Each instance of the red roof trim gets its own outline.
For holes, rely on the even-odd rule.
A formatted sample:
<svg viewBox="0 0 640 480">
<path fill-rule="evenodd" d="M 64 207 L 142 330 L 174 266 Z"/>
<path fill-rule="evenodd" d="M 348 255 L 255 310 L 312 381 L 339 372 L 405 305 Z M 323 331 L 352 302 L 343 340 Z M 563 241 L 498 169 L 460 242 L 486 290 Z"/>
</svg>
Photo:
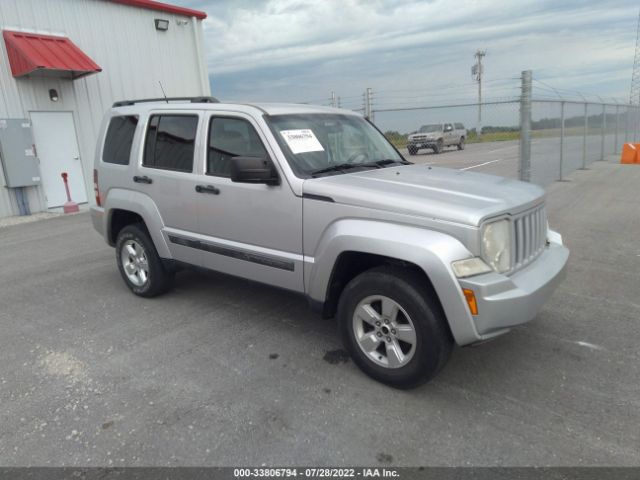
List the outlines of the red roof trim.
<svg viewBox="0 0 640 480">
<path fill-rule="evenodd" d="M 207 18 L 207 13 L 200 11 L 168 4 L 152 0 L 110 0 L 113 2 L 136 7 L 166 12 L 191 17 L 195 17 L 200 20 Z"/>
<path fill-rule="evenodd" d="M 3 30 L 3 36 L 13 77 L 20 77 L 37 72 L 69 77 L 74 79 L 103 70 L 67 37 L 46 35 L 23 32 Z"/>
</svg>

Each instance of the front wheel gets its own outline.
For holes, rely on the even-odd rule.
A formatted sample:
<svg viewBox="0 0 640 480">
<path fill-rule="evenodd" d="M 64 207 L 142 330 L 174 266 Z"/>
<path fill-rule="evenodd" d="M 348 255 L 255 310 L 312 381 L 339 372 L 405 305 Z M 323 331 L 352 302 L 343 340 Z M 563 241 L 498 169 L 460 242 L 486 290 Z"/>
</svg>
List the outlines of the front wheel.
<svg viewBox="0 0 640 480">
<path fill-rule="evenodd" d="M 453 342 L 446 320 L 434 293 L 425 286 L 425 278 L 410 270 L 394 267 L 380 267 L 368 271 L 356 277 L 345 288 L 339 301 L 338 318 L 344 344 L 359 368 L 374 379 L 398 388 L 411 388 L 430 380 L 444 366 L 452 350 Z"/>
<path fill-rule="evenodd" d="M 465 146 L 465 138 L 461 136 L 459 144 L 457 146 L 458 150 L 464 150 Z"/>
<path fill-rule="evenodd" d="M 442 150 L 444 146 L 443 141 L 442 139 L 439 139 L 436 143 L 434 147 L 433 146 L 433 151 L 435 154 L 439 154 Z"/>
<path fill-rule="evenodd" d="M 116 257 L 120 273 L 127 286 L 136 295 L 144 297 L 153 297 L 165 292 L 172 286 L 174 273 L 165 268 L 145 227 L 139 224 L 125 226 L 118 234 L 116 244 Z"/>
<path fill-rule="evenodd" d="M 408 150 L 409 155 L 416 155 L 418 150 L 415 146 L 410 146 L 409 145 Z"/>
</svg>

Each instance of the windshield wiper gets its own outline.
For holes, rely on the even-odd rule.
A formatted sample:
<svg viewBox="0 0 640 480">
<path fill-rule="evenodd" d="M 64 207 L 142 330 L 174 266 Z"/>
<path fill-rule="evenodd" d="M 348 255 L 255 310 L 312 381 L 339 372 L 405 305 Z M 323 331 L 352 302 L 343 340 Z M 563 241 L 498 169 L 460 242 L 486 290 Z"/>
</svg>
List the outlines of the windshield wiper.
<svg viewBox="0 0 640 480">
<path fill-rule="evenodd" d="M 342 164 L 337 164 L 324 168 L 312 171 L 309 173 L 313 176 L 320 174 L 332 172 L 336 171 L 339 172 L 346 170 L 363 166 L 363 164 L 341 163 Z"/>
<path fill-rule="evenodd" d="M 400 164 L 407 165 L 412 164 L 405 160 L 383 159 L 371 162 L 355 163 L 343 163 L 334 165 L 310 172 L 313 177 L 319 174 L 334 172 L 340 172 L 355 168 L 382 168 L 387 165 L 394 164 Z"/>
<path fill-rule="evenodd" d="M 379 160 L 360 164 L 360 165 L 367 166 L 382 168 L 385 166 L 395 164 L 410 165 L 411 163 L 405 160 L 381 159 L 383 160 Z"/>
</svg>

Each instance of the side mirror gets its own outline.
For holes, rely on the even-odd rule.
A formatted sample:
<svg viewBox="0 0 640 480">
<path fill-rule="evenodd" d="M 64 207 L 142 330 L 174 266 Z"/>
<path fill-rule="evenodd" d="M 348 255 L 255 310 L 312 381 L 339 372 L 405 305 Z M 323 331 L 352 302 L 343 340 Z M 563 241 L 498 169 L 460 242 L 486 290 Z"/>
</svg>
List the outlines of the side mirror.
<svg viewBox="0 0 640 480">
<path fill-rule="evenodd" d="M 447 132 L 449 132 L 453 130 L 454 129 L 450 126 L 446 126 L 448 127 L 445 127 L 444 131 Z"/>
<path fill-rule="evenodd" d="M 273 185 L 280 185 L 280 180 L 274 166 L 270 159 L 261 157 L 248 157 L 238 156 L 232 158 L 231 169 L 231 179 L 233 182 L 246 183 L 251 183 Z"/>
</svg>

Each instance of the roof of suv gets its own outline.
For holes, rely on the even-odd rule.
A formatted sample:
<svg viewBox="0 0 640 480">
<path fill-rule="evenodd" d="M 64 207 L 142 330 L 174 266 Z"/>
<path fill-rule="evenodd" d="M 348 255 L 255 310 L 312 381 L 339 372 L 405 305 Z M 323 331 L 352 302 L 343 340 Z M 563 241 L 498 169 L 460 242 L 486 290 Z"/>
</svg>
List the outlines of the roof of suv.
<svg viewBox="0 0 640 480">
<path fill-rule="evenodd" d="M 251 112 L 255 113 L 256 110 L 264 114 L 272 115 L 295 114 L 318 113 L 349 114 L 357 116 L 361 116 L 359 113 L 349 110 L 330 107 L 306 104 L 282 103 L 239 103 L 231 102 L 227 103 L 219 102 L 202 102 L 180 101 L 172 101 L 169 98 L 170 102 L 166 102 L 162 100 L 152 101 L 132 101 L 131 103 L 122 105 L 115 104 L 113 109 L 121 113 L 137 113 L 141 112 L 161 109 L 192 110 L 209 110 L 214 111 L 218 110 L 246 112 Z"/>
</svg>

